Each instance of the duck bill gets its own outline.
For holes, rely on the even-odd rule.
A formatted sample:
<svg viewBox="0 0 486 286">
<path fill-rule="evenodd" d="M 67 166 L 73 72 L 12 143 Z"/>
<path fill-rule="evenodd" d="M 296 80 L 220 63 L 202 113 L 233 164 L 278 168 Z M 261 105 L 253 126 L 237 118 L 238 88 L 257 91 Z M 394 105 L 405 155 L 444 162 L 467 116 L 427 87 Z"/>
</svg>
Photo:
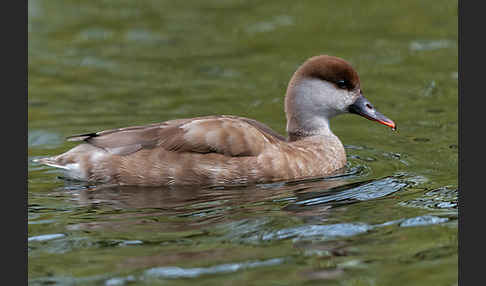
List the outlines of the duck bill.
<svg viewBox="0 0 486 286">
<path fill-rule="evenodd" d="M 370 102 L 364 96 L 360 95 L 354 103 L 350 105 L 348 110 L 350 113 L 354 113 L 362 116 L 370 120 L 378 122 L 382 124 L 390 127 L 394 130 L 396 130 L 396 125 L 393 121 L 382 114 L 376 110 Z"/>
</svg>

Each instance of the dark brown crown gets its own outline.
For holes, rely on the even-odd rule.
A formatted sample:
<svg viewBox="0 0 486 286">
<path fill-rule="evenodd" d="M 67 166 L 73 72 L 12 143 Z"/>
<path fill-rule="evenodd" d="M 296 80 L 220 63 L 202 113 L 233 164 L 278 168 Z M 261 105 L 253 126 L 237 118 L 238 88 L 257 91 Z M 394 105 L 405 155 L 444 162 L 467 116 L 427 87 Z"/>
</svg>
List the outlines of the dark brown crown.
<svg viewBox="0 0 486 286">
<path fill-rule="evenodd" d="M 326 55 L 321 55 L 310 58 L 302 64 L 300 68 L 296 72 L 294 76 L 312 77 L 331 82 L 337 85 L 341 88 L 346 88 L 350 90 L 356 89 L 360 87 L 360 80 L 358 74 L 348 62 L 340 58 Z"/>
</svg>

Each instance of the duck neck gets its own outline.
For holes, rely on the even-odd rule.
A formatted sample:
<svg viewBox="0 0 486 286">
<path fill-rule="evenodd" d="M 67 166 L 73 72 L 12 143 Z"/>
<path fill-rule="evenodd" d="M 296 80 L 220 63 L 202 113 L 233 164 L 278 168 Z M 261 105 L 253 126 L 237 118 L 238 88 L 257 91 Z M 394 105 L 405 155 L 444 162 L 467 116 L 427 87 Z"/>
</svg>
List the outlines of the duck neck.
<svg viewBox="0 0 486 286">
<path fill-rule="evenodd" d="M 294 76 L 289 83 L 285 99 L 285 111 L 287 119 L 287 130 L 290 141 L 298 140 L 306 137 L 319 135 L 324 136 L 334 135 L 331 130 L 329 120 L 340 113 L 335 103 L 341 96 L 337 94 L 336 89 L 333 84 L 318 79 L 299 76 Z"/>
<path fill-rule="evenodd" d="M 313 136 L 335 136 L 330 128 L 329 120 L 327 118 L 323 117 L 314 118 L 306 116 L 289 116 L 287 123 L 287 132 L 289 137 L 289 141 L 294 141 L 302 139 Z"/>
</svg>

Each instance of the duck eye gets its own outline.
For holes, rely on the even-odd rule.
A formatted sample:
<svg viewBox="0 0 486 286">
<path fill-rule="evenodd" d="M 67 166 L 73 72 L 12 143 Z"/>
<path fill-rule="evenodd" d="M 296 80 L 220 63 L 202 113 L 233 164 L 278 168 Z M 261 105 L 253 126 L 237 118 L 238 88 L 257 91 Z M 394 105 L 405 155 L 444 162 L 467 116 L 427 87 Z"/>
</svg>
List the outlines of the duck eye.
<svg viewBox="0 0 486 286">
<path fill-rule="evenodd" d="M 340 80 L 336 82 L 337 86 L 342 89 L 344 89 L 348 87 L 348 82 L 345 80 Z"/>
</svg>

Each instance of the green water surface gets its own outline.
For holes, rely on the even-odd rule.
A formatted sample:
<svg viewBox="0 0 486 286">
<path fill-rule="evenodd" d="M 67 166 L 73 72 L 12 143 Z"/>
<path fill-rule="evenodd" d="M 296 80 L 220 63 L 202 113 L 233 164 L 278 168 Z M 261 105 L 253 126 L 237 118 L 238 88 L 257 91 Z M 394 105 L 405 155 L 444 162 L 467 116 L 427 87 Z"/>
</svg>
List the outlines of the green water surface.
<svg viewBox="0 0 486 286">
<path fill-rule="evenodd" d="M 205 1 L 51 0 L 30 0 L 28 15 L 28 278 L 31 285 L 426 285 L 457 285 L 458 101 L 458 62 L 457 1 L 276 1 L 212 0 Z M 346 115 L 333 119 L 331 127 L 346 147 L 349 163 L 345 174 L 335 178 L 228 188 L 100 188 L 58 179 L 61 174 L 51 168 L 32 163 L 31 159 L 63 152 L 76 144 L 63 140 L 68 135 L 180 118 L 216 114 L 232 114 L 256 119 L 285 134 L 284 96 L 287 83 L 295 69 L 307 58 L 319 54 L 329 54 L 347 59 L 358 70 L 364 95 L 382 112 L 397 123 L 398 132 L 355 115 Z"/>
</svg>

